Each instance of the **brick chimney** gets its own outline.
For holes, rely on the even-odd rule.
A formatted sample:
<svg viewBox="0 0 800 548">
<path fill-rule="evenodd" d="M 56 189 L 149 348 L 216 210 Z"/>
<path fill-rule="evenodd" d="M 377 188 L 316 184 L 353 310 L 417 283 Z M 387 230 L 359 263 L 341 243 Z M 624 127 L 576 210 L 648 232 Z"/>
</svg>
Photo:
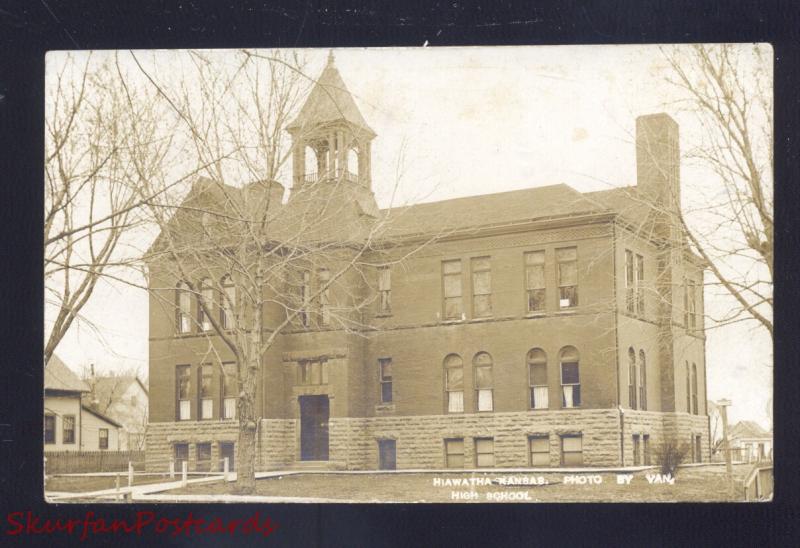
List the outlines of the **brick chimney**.
<svg viewBox="0 0 800 548">
<path fill-rule="evenodd" d="M 672 211 L 680 207 L 680 178 L 679 173 L 680 161 L 678 124 L 666 113 L 657 113 L 637 117 L 636 122 L 636 142 L 637 184 L 639 192 L 642 197 L 651 201 L 660 209 Z"/>
</svg>

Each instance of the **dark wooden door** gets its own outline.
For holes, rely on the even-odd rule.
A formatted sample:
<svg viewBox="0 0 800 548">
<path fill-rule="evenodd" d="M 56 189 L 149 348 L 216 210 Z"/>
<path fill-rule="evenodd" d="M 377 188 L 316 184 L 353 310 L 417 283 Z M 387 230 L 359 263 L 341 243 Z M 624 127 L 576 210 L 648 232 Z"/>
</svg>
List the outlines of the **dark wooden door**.
<svg viewBox="0 0 800 548">
<path fill-rule="evenodd" d="M 327 395 L 317 395 L 313 396 L 300 396 L 299 400 L 301 416 L 301 461 L 328 460 L 329 456 L 329 435 L 328 431 L 329 411 L 329 400 Z"/>
<path fill-rule="evenodd" d="M 390 439 L 385 440 L 379 440 L 379 468 L 382 470 L 396 470 L 396 440 Z"/>
<path fill-rule="evenodd" d="M 224 467 L 223 460 L 226 456 L 229 460 L 229 471 L 235 471 L 235 459 L 234 442 L 221 442 L 219 446 L 220 460 L 220 469 Z"/>
</svg>

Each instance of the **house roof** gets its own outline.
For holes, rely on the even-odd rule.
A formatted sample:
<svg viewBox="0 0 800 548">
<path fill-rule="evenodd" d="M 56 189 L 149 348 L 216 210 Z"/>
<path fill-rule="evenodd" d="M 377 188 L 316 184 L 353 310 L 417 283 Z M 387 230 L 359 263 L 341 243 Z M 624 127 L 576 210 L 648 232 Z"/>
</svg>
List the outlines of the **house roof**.
<svg viewBox="0 0 800 548">
<path fill-rule="evenodd" d="M 135 376 L 97 376 L 89 380 L 90 392 L 82 396 L 83 403 L 96 409 L 94 402 L 96 399 L 100 406 L 99 409 L 107 409 L 112 403 L 119 402 L 125 403 L 120 399 L 130 386 L 137 384 L 141 387 L 147 397 L 149 391 L 140 380 Z"/>
<path fill-rule="evenodd" d="M 87 392 L 91 389 L 76 374 L 69 369 L 59 357 L 53 354 L 45 368 L 44 377 L 44 386 L 45 390 L 53 390 L 79 392 Z"/>
<path fill-rule="evenodd" d="M 395 217 L 387 222 L 386 236 L 400 236 L 423 233 L 436 234 L 448 231 L 478 227 L 482 225 L 500 225 L 538 219 L 554 218 L 561 216 L 607 212 L 608 208 L 597 201 L 591 200 L 568 185 L 562 183 L 553 185 L 418 204 L 412 206 L 381 210 L 384 217 Z"/>
<path fill-rule="evenodd" d="M 86 405 L 81 405 L 82 409 L 87 412 L 108 423 L 118 428 L 122 428 L 122 425 L 110 418 L 106 416 L 94 409 Z"/>
<path fill-rule="evenodd" d="M 739 439 L 748 438 L 770 438 L 772 434 L 766 431 L 754 421 L 740 421 L 731 427 L 730 432 L 730 437 Z"/>
<path fill-rule="evenodd" d="M 295 120 L 286 127 L 288 131 L 296 130 L 333 122 L 344 121 L 366 131 L 374 136 L 374 132 L 368 125 L 357 106 L 334 63 L 333 55 L 330 54 L 327 65 L 316 82 L 300 112 Z"/>
</svg>

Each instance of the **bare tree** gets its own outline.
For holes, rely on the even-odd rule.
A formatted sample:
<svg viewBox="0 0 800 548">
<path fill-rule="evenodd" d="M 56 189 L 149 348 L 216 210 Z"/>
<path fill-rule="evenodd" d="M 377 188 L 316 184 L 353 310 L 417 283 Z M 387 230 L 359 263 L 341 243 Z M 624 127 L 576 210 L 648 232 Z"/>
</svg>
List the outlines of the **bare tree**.
<svg viewBox="0 0 800 548">
<path fill-rule="evenodd" d="M 735 299 L 736 305 L 720 322 L 727 323 L 746 317 L 755 318 L 773 336 L 772 297 L 774 231 L 771 60 L 765 46 L 701 45 L 664 51 L 674 75 L 669 81 L 686 92 L 688 109 L 696 115 L 705 139 L 688 150 L 686 155 L 704 165 L 714 177 L 706 183 L 703 205 L 679 218 L 692 247 L 704 260 L 719 285 Z"/>
<path fill-rule="evenodd" d="M 63 57 L 49 57 L 48 62 L 45 132 L 45 150 L 44 275 L 48 334 L 45 342 L 44 359 L 45 365 L 55 349 L 80 314 L 102 277 L 118 266 L 125 266 L 127 256 L 123 250 L 124 234 L 136 226 L 139 220 L 137 209 L 144 203 L 136 188 L 137 173 L 132 170 L 132 158 L 141 152 L 138 145 L 146 144 L 150 159 L 149 167 L 162 161 L 164 143 L 141 141 L 132 132 L 134 120 L 142 131 L 151 133 L 159 119 L 146 95 L 128 101 L 113 58 L 98 59 L 90 53 L 82 55 L 69 53 Z"/>
<path fill-rule="evenodd" d="M 259 422 L 258 385 L 267 376 L 262 365 L 280 335 L 297 330 L 332 329 L 364 337 L 375 329 L 365 321 L 364 308 L 376 300 L 376 268 L 402 261 L 405 256 L 426 245 L 418 242 L 409 248 L 387 249 L 388 224 L 394 215 L 379 211 L 370 192 L 352 183 L 353 174 L 344 169 L 319 174 L 312 180 L 297 181 L 286 204 L 283 186 L 276 182 L 292 152 L 285 130 L 312 80 L 306 76 L 303 61 L 292 53 L 239 51 L 236 55 L 189 51 L 183 61 L 190 75 L 180 82 L 159 81 L 140 60 L 135 60 L 147 79 L 176 114 L 197 162 L 207 166 L 192 186 L 181 193 L 165 193 L 148 204 L 152 218 L 162 232 L 146 256 L 151 294 L 175 317 L 176 329 L 199 332 L 206 336 L 202 361 L 217 363 L 226 388 L 236 386 L 229 395 L 236 397 L 236 416 L 239 425 L 237 489 L 248 494 L 255 491 L 256 435 Z M 141 192 L 152 195 L 158 192 L 158 180 L 145 181 Z M 360 137 L 355 129 L 345 137 L 356 140 Z M 189 302 L 196 303 L 196 314 L 189 312 Z M 235 371 L 226 370 L 224 363 L 234 364 Z M 270 363 L 271 374 L 282 374 Z M 337 90 L 323 90 L 334 95 Z"/>
</svg>

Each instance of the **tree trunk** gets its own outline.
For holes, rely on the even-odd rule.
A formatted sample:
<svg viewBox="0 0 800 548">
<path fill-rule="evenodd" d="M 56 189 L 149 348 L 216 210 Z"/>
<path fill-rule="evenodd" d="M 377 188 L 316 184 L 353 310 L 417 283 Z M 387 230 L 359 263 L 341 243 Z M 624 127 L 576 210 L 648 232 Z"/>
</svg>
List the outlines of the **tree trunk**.
<svg viewBox="0 0 800 548">
<path fill-rule="evenodd" d="M 243 494 L 255 494 L 256 490 L 255 481 L 255 474 L 257 419 L 255 412 L 256 376 L 257 367 L 253 367 L 248 359 L 246 366 L 242 368 L 244 374 L 242 380 L 241 390 L 239 400 L 239 426 L 237 470 L 236 492 Z"/>
</svg>

